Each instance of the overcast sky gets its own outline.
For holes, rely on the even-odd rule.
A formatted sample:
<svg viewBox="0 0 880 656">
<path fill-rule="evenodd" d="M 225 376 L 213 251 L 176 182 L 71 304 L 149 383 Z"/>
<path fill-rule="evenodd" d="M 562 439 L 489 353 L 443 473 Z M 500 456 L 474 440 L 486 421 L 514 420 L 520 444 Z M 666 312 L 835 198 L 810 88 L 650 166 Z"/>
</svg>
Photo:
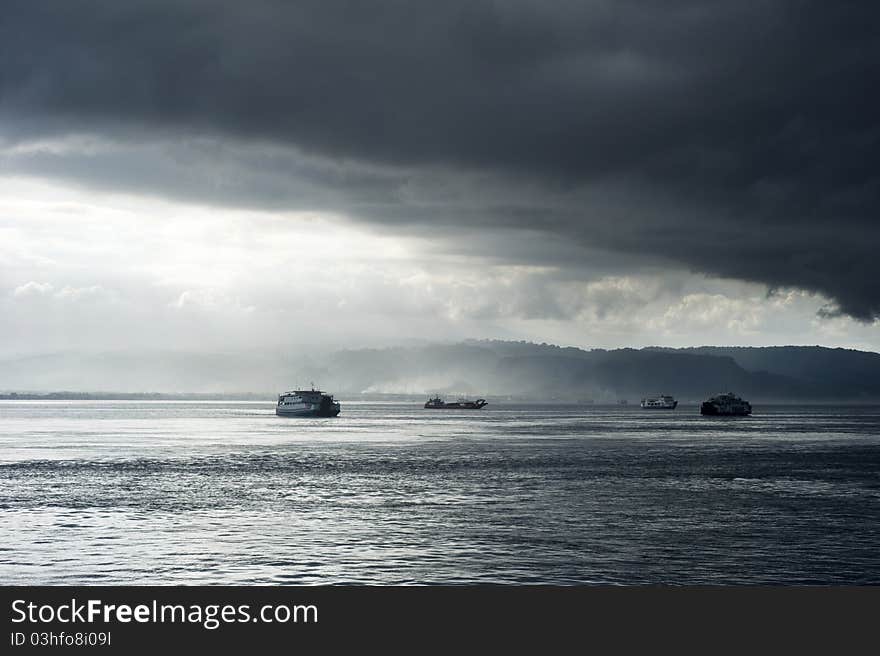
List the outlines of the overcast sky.
<svg viewBox="0 0 880 656">
<path fill-rule="evenodd" d="M 503 1 L 386 2 L 146 1 L 68 3 L 4 0 L 0 20 L 0 355 L 76 350 L 294 348 L 299 345 L 359 346 L 467 338 L 528 339 L 588 347 L 718 344 L 818 344 L 880 350 L 880 10 L 875 2 Z"/>
</svg>

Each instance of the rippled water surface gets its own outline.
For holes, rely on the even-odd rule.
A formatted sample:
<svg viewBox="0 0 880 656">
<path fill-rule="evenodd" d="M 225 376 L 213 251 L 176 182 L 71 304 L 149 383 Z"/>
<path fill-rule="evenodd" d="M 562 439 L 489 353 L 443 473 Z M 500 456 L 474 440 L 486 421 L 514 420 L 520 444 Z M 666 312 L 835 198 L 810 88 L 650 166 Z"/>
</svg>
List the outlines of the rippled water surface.
<svg viewBox="0 0 880 656">
<path fill-rule="evenodd" d="M 880 583 L 880 407 L 758 407 L 750 418 L 702 418 L 695 407 L 646 412 L 636 407 L 490 406 L 480 411 L 429 411 L 412 404 L 360 404 L 343 402 L 343 413 L 336 419 L 278 419 L 269 403 L 145 402 L 0 402 L 0 580 L 4 583 L 263 583 L 621 583 Z"/>
</svg>

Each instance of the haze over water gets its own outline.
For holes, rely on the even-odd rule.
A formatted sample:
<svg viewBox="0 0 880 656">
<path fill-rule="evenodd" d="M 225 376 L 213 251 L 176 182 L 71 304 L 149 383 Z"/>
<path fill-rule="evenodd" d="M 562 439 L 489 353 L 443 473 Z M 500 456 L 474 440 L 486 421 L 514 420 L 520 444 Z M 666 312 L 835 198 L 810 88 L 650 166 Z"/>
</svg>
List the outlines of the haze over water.
<svg viewBox="0 0 880 656">
<path fill-rule="evenodd" d="M 344 400 L 337 419 L 286 419 L 275 417 L 272 403 L 144 402 L 0 402 L 0 517 L 5 533 L 0 548 L 0 580 L 7 584 L 180 584 L 440 583 L 791 584 L 880 583 L 880 407 L 759 406 L 750 418 L 703 418 L 693 406 L 671 412 L 599 406 L 490 406 L 480 411 L 427 411 L 418 404 L 351 403 Z"/>
</svg>

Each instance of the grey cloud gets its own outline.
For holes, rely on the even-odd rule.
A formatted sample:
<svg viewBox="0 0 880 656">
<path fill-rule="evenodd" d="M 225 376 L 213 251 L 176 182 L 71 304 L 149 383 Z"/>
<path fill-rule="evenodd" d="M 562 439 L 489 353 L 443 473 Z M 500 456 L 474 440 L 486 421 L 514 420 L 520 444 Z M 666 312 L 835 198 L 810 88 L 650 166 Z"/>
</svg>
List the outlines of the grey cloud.
<svg viewBox="0 0 880 656">
<path fill-rule="evenodd" d="M 699 272 L 821 292 L 839 304 L 837 310 L 868 321 L 880 315 L 880 265 L 873 251 L 880 240 L 880 90 L 880 11 L 873 2 L 526 2 L 361 3 L 325 1 L 287 3 L 170 2 L 76 3 L 5 2 L 0 32 L 0 110 L 9 140 L 83 131 L 148 143 L 197 134 L 226 143 L 268 144 L 297 153 L 296 157 L 219 153 L 213 179 L 223 182 L 223 161 L 238 158 L 248 174 L 213 186 L 185 176 L 169 182 L 149 159 L 123 158 L 114 169 L 129 168 L 131 175 L 68 167 L 57 157 L 6 162 L 5 168 L 75 178 L 94 184 L 115 184 L 227 203 L 335 208 L 380 225 L 534 229 L 596 249 L 669 260 Z M 448 195 L 431 190 L 431 182 L 450 183 Z M 191 167 L 206 166 L 213 159 L 201 152 Z M 304 168 L 301 161 L 343 162 Z"/>
</svg>

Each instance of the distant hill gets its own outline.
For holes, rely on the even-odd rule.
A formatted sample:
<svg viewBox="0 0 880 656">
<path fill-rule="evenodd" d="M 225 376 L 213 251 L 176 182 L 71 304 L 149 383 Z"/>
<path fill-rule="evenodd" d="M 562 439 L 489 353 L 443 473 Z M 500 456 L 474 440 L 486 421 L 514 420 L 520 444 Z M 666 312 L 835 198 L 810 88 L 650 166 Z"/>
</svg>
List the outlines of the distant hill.
<svg viewBox="0 0 880 656">
<path fill-rule="evenodd" d="M 815 388 L 833 392 L 837 397 L 866 396 L 880 397 L 880 354 L 848 349 L 813 346 L 741 347 L 718 347 L 704 346 L 684 349 L 653 349 L 665 352 L 700 354 L 733 358 L 742 367 L 750 371 L 765 371 L 802 381 Z"/>
<path fill-rule="evenodd" d="M 648 394 L 671 393 L 683 402 L 694 402 L 721 391 L 731 390 L 756 402 L 787 401 L 833 401 L 880 402 L 880 354 L 854 350 L 791 346 L 756 348 L 707 346 L 681 349 L 662 348 L 591 350 L 525 342 L 493 341 L 469 341 L 461 343 L 378 349 L 354 349 L 300 356 L 290 353 L 210 354 L 162 353 L 140 354 L 62 354 L 0 360 L 0 391 L 33 391 L 196 392 L 207 393 L 259 392 L 268 395 L 312 382 L 339 395 L 370 394 L 465 394 L 547 401 L 612 402 L 625 398 L 633 402 Z"/>
<path fill-rule="evenodd" d="M 505 395 L 543 400 L 612 402 L 625 398 L 634 401 L 647 394 L 670 393 L 685 401 L 698 401 L 713 393 L 728 390 L 766 401 L 806 400 L 817 401 L 880 401 L 880 354 L 819 347 L 781 347 L 746 349 L 710 347 L 687 349 L 647 349 L 586 350 L 523 342 L 471 341 L 463 344 L 394 349 L 341 351 L 327 360 L 322 377 L 342 389 L 393 392 L 436 391 L 450 393 Z"/>
</svg>

